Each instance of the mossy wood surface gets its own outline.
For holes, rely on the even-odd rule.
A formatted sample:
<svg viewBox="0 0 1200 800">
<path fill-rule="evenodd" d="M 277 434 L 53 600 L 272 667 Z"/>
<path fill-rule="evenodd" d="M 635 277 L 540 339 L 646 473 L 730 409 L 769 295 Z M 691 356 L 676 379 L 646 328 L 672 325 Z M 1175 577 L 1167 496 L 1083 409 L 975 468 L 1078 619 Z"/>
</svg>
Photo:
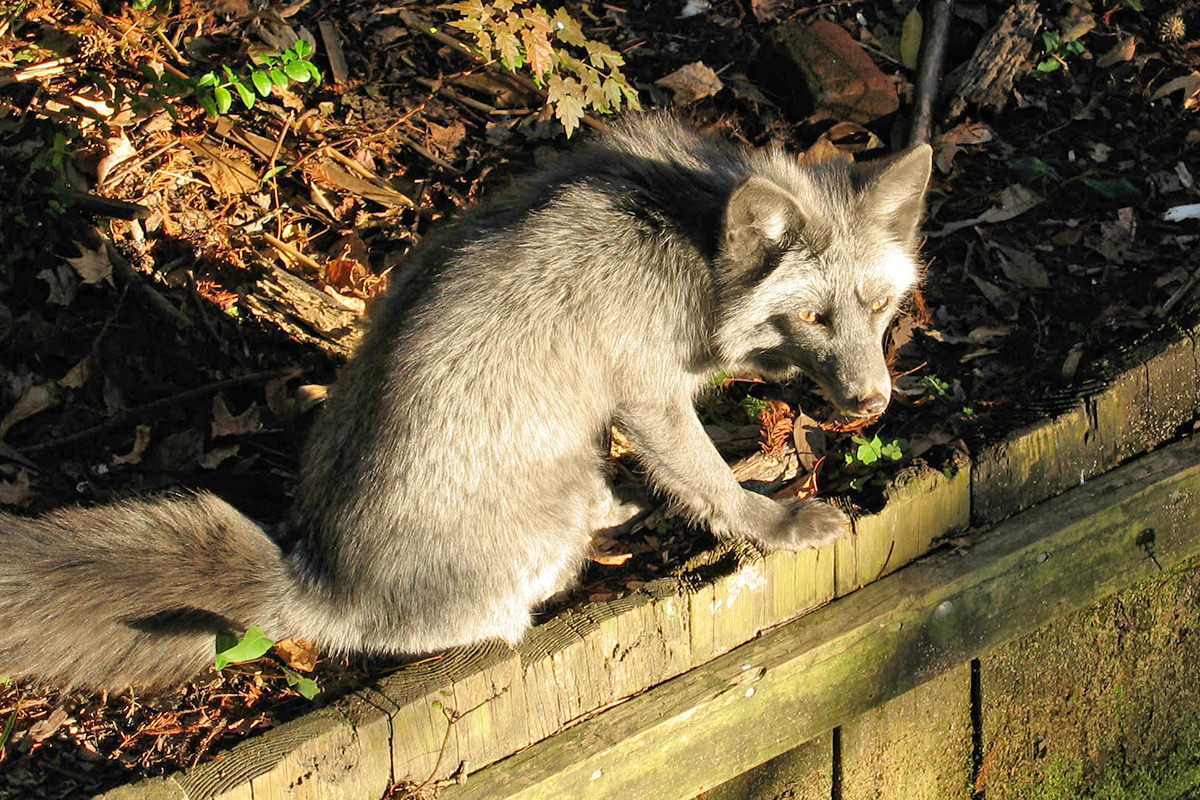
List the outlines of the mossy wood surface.
<svg viewBox="0 0 1200 800">
<path fill-rule="evenodd" d="M 980 659 L 982 758 L 978 784 L 990 800 L 1075 800 L 1079 798 L 1112 798 L 1120 800 L 1175 800 L 1200 786 L 1200 683 L 1196 674 L 1200 659 L 1200 562 L 1194 559 L 1179 570 L 1161 573 L 1092 607 L 1075 612 Z"/>
<path fill-rule="evenodd" d="M 443 800 L 646 797 L 687 800 L 750 769 L 992 649 L 1154 573 L 1158 564 L 1168 568 L 1200 553 L 1200 439 L 1189 439 L 1152 453 L 997 526 L 969 549 L 928 558 L 785 626 L 486 769 L 463 787 L 447 787 Z M 1153 561 L 1144 550 L 1149 530 L 1153 533 Z"/>
<path fill-rule="evenodd" d="M 1165 345 L 1148 345 L 1125 356 L 1134 365 L 1115 375 L 1102 391 L 1078 398 L 1064 413 L 1036 423 L 986 448 L 973 461 L 971 520 L 980 524 L 997 521 L 1061 492 L 1175 436 L 1181 424 L 1191 421 L 1200 409 L 1200 351 L 1197 344 L 1200 328 L 1183 331 L 1179 338 Z"/>
</svg>

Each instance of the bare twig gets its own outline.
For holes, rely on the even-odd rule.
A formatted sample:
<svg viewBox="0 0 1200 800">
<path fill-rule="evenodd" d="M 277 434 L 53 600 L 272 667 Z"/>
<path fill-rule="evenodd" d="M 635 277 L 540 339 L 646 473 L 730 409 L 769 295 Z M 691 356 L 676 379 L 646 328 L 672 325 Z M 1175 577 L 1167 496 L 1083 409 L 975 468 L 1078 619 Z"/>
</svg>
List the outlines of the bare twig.
<svg viewBox="0 0 1200 800">
<path fill-rule="evenodd" d="M 916 87 L 914 113 L 909 139 L 909 145 L 930 140 L 933 108 L 939 90 L 942 68 L 944 60 L 953 0 L 931 0 L 929 7 L 930 20 L 922 43 L 920 65 Z"/>
</svg>

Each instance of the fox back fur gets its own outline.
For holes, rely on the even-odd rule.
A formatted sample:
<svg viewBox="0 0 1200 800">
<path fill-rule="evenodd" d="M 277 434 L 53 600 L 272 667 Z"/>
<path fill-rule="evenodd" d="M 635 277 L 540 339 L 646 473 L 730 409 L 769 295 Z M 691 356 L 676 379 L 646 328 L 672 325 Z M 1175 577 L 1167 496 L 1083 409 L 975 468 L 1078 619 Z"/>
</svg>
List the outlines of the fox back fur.
<svg viewBox="0 0 1200 800">
<path fill-rule="evenodd" d="M 530 625 L 532 607 L 570 584 L 580 571 L 596 521 L 612 499 L 605 477 L 604 442 L 613 422 L 629 436 L 654 485 L 718 535 L 745 535 L 773 549 L 828 545 L 847 529 L 842 513 L 815 499 L 782 504 L 742 489 L 705 434 L 692 405 L 714 373 L 747 371 L 783 379 L 804 371 L 846 415 L 871 416 L 886 408 L 891 386 L 880 342 L 899 302 L 920 278 L 915 250 L 931 159 L 928 145 L 867 165 L 799 162 L 781 151 L 742 149 L 699 134 L 668 117 L 644 114 L 500 195 L 494 202 L 436 233 L 412 254 L 415 278 L 389 296 L 310 437 L 291 519 L 301 544 L 285 553 L 256 524 L 214 495 L 200 494 L 60 511 L 32 519 L 0 514 L 0 674 L 84 687 L 163 686 L 191 678 L 211 662 L 214 633 L 259 625 L 271 638 L 302 637 L 335 652 L 423 653 L 494 637 L 515 643 Z"/>
</svg>

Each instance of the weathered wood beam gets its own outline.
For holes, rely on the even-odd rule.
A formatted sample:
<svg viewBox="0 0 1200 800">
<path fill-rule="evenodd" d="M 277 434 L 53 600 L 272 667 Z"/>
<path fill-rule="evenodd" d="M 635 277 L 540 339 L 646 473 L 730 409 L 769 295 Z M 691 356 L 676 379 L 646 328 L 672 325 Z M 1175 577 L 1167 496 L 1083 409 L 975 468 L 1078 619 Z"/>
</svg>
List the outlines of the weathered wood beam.
<svg viewBox="0 0 1200 800">
<path fill-rule="evenodd" d="M 1018 636 L 1200 552 L 1200 438 L 1190 438 L 1152 453 L 994 527 L 968 550 L 943 553 L 903 569 L 852 594 L 507 759 L 442 792 L 442 800 L 644 797 L 688 799 Z"/>
</svg>

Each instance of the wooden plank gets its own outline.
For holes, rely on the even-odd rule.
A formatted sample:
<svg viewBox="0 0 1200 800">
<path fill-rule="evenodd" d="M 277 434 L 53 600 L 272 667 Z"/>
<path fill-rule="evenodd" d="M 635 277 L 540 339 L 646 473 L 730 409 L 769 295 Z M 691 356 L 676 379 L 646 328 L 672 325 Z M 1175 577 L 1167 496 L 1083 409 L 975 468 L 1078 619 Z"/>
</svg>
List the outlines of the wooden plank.
<svg viewBox="0 0 1200 800">
<path fill-rule="evenodd" d="M 853 534 L 836 545 L 836 596 L 842 596 L 896 570 L 927 552 L 936 539 L 952 531 L 963 529 L 970 523 L 970 465 L 964 459 L 952 467 L 949 475 L 926 466 L 905 469 L 886 491 L 886 505 L 880 512 L 862 517 L 855 521 Z"/>
<path fill-rule="evenodd" d="M 833 795 L 833 759 L 832 734 L 826 734 L 790 750 L 710 790 L 697 795 L 693 800 L 829 800 Z"/>
<path fill-rule="evenodd" d="M 243 740 L 222 758 L 201 765 L 176 780 L 186 797 L 226 800 L 249 800 L 253 798 L 322 798 L 363 796 L 386 789 L 389 772 L 375 767 L 377 754 L 364 751 L 353 725 L 332 707 L 317 710 L 274 729 L 272 736 Z"/>
<path fill-rule="evenodd" d="M 1200 333 L 1197 327 L 1169 343 L 1153 342 L 1126 359 L 1134 364 L 1115 376 L 1104 390 L 1079 400 L 1068 410 L 1052 419 L 1037 422 L 985 448 L 975 459 L 971 512 L 975 523 L 995 522 L 1059 493 L 1173 437 L 1180 426 L 1192 419 L 1200 408 L 1200 360 L 1195 340 Z"/>
<path fill-rule="evenodd" d="M 840 729 L 840 797 L 845 800 L 969 800 L 971 796 L 972 763 L 971 684 L 970 667 L 968 663 L 958 667 L 843 724 Z"/>
<path fill-rule="evenodd" d="M 718 658 L 474 775 L 467 787 L 447 787 L 442 799 L 650 797 L 686 800 L 988 650 L 1142 578 L 1155 569 L 1137 541 L 1144 530 L 1153 529 L 1157 562 L 1168 567 L 1200 552 L 1200 440 L 1186 440 L 1157 451 L 1002 524 L 964 553 L 948 553 L 913 565 Z M 666 768 L 686 762 L 688 771 L 673 770 L 670 784 L 661 781 Z"/>
<path fill-rule="evenodd" d="M 1200 685 L 1196 678 L 1196 665 L 1200 660 L 1200 636 L 1195 635 L 1200 614 L 1200 565 L 1194 560 L 1181 569 L 1156 575 L 1094 606 L 1076 612 L 981 658 L 981 713 L 984 756 L 977 785 L 992 800 L 1040 797 L 1176 798 L 1200 783 Z"/>
</svg>

